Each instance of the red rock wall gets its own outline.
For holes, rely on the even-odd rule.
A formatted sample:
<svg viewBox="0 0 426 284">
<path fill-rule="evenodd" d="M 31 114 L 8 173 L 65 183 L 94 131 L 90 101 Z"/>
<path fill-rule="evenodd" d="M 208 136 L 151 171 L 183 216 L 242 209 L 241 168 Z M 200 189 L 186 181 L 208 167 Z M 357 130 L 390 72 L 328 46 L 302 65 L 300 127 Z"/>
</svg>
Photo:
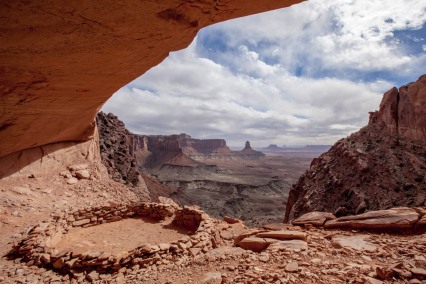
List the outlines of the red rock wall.
<svg viewBox="0 0 426 284">
<path fill-rule="evenodd" d="M 398 88 L 393 88 L 384 94 L 379 112 L 370 113 L 370 121 L 367 126 L 345 138 L 340 140 L 327 152 L 312 161 L 310 169 L 304 173 L 290 191 L 286 208 L 285 221 L 312 211 L 323 211 L 332 212 L 340 216 L 351 214 L 357 214 L 370 210 L 378 210 L 401 206 L 413 207 L 420 206 L 426 206 L 426 75 L 422 75 L 416 82 Z"/>
<path fill-rule="evenodd" d="M 185 154 L 205 154 L 218 153 L 225 154 L 232 152 L 226 144 L 226 140 L 222 139 L 194 139 L 187 135 L 182 137 L 182 134 L 179 138 L 179 143 L 183 150 Z"/>
<path fill-rule="evenodd" d="M 400 87 L 399 90 L 395 87 L 385 93 L 382 101 L 380 105 L 379 117 L 393 133 L 398 133 L 398 135 L 415 140 L 419 140 L 426 143 L 426 75 L 422 75 L 416 82 Z"/>
<path fill-rule="evenodd" d="M 201 28 L 220 21 L 288 6 L 302 1 L 298 0 L 274 0 L 252 1 L 248 0 L 196 1 L 166 0 L 162 1 L 144 1 L 128 0 L 124 1 L 100 0 L 72 2 L 62 0 L 54 1 L 6 1 L 0 2 L 0 97 L 0 157 L 22 150 L 57 142 L 72 141 L 88 141 L 94 132 L 93 122 L 96 114 L 108 98 L 121 87 L 161 62 L 172 51 L 184 48 L 190 43 Z"/>
</svg>

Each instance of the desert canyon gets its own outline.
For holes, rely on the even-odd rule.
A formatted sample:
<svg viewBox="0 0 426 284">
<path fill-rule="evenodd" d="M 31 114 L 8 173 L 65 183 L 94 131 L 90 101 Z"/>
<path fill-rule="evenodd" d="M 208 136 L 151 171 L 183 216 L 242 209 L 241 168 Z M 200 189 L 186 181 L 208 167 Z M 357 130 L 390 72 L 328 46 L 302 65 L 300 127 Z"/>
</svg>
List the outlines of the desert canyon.
<svg viewBox="0 0 426 284">
<path fill-rule="evenodd" d="M 308 165 L 313 156 L 307 156 L 288 174 L 280 164 L 284 162 L 267 151 L 287 151 L 274 146 L 259 150 L 247 141 L 238 152 L 231 150 L 223 139 L 197 139 L 185 134 L 169 136 L 132 134 L 115 115 L 98 112 L 108 98 L 122 86 L 161 62 L 172 51 L 186 47 L 201 28 L 225 20 L 290 6 L 301 1 L 281 0 L 249 1 L 93 1 L 75 4 L 60 0 L 52 1 L 5 1 L 1 3 L 0 80 L 0 283 L 372 283 L 426 283 L 426 75 L 421 75 L 418 80 L 385 93 L 378 111 L 371 112 L 368 125 L 338 142 Z M 241 172 L 238 163 L 248 168 Z M 278 219 L 268 219 L 271 212 Z"/>
</svg>

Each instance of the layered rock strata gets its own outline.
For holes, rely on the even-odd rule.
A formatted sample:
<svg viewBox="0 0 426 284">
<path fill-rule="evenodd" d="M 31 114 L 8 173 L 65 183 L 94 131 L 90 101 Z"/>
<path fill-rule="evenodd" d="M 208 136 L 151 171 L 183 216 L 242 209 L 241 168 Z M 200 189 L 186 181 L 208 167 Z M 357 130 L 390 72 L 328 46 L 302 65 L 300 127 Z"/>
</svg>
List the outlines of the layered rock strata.
<svg viewBox="0 0 426 284">
<path fill-rule="evenodd" d="M 151 135 L 147 136 L 141 135 L 134 135 L 136 154 L 139 164 L 143 167 L 154 168 L 164 164 L 172 164 L 194 166 L 200 166 L 204 164 L 195 161 L 202 161 L 206 159 L 258 159 L 264 157 L 263 153 L 252 149 L 248 140 L 244 149 L 240 151 L 232 151 L 227 145 L 225 139 L 196 139 L 184 133 L 183 134 L 166 136 L 160 135 Z"/>
<path fill-rule="evenodd" d="M 426 205 L 426 141 L 425 137 L 426 125 L 426 74 L 414 82 L 398 89 L 394 88 L 385 93 L 378 112 L 370 113 L 370 120 L 368 125 L 357 132 L 344 139 L 339 140 L 330 150 L 311 162 L 310 169 L 304 173 L 290 191 L 286 211 L 285 221 L 312 211 L 321 211 L 332 212 L 339 216 L 362 213 L 368 210 L 386 209 L 398 206 L 406 206 L 413 207 Z"/>
</svg>

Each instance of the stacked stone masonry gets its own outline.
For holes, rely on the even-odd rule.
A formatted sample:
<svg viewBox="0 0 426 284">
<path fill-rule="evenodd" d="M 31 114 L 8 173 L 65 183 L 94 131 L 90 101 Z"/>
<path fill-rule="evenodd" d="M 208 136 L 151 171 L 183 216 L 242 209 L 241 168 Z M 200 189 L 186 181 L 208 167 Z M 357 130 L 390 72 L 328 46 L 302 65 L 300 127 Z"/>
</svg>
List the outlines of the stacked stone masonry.
<svg viewBox="0 0 426 284">
<path fill-rule="evenodd" d="M 140 267 L 145 267 L 163 260 L 180 263 L 189 257 L 193 257 L 200 253 L 205 253 L 219 245 L 222 241 L 219 233 L 215 228 L 215 221 L 202 211 L 190 207 L 180 208 L 169 204 L 151 203 L 138 203 L 140 204 L 118 205 L 81 209 L 70 214 L 59 213 L 54 216 L 52 221 L 41 223 L 29 229 L 25 234 L 25 238 L 15 245 L 9 254 L 10 258 L 20 258 L 29 265 L 34 265 L 51 269 L 64 273 L 68 273 L 76 277 L 82 274 L 89 276 L 90 272 L 99 273 L 109 273 L 117 271 L 124 267 L 132 267 L 136 265 Z M 151 245 L 143 245 L 130 251 L 119 254 L 113 254 L 90 251 L 86 253 L 75 254 L 71 251 L 57 251 L 55 246 L 72 227 L 80 227 L 84 228 L 110 222 L 114 222 L 133 217 L 144 217 L 159 220 L 163 220 L 167 218 L 173 218 L 173 223 L 195 231 L 193 235 L 183 237 L 178 240 L 167 244 Z"/>
</svg>

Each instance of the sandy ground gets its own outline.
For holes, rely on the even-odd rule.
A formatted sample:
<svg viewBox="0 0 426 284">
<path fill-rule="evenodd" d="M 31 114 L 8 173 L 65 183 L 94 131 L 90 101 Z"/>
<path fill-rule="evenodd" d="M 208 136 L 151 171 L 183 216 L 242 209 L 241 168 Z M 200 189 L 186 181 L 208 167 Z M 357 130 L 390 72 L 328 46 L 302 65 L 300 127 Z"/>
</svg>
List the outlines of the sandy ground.
<svg viewBox="0 0 426 284">
<path fill-rule="evenodd" d="M 171 221 L 161 222 L 150 221 L 149 219 L 133 218 L 129 218 L 117 222 L 107 223 L 101 225 L 85 228 L 74 228 L 68 232 L 65 236 L 56 246 L 57 251 L 68 250 L 76 254 L 90 251 L 104 252 L 113 254 L 131 250 L 143 245 L 154 245 L 164 243 L 169 243 L 187 235 L 187 231 L 171 224 Z"/>
</svg>

